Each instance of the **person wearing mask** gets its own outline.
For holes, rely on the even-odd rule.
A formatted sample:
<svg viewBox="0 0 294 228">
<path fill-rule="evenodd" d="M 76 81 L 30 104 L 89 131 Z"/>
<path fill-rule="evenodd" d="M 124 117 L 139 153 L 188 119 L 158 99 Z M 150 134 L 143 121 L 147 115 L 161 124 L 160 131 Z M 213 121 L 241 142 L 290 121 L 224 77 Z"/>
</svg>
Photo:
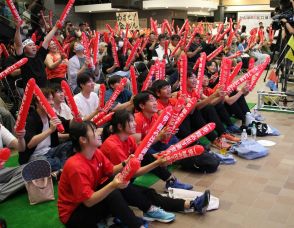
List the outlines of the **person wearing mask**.
<svg viewBox="0 0 294 228">
<path fill-rule="evenodd" d="M 71 88 L 75 95 L 76 94 L 80 91 L 80 89 L 77 84 L 77 80 L 78 76 L 84 73 L 90 73 L 94 75 L 98 75 L 99 73 L 99 66 L 97 62 L 97 66 L 94 66 L 92 60 L 87 58 L 84 53 L 84 47 L 81 43 L 75 42 L 74 47 L 75 55 L 71 58 L 69 59 L 68 66 L 68 81 Z"/>
</svg>

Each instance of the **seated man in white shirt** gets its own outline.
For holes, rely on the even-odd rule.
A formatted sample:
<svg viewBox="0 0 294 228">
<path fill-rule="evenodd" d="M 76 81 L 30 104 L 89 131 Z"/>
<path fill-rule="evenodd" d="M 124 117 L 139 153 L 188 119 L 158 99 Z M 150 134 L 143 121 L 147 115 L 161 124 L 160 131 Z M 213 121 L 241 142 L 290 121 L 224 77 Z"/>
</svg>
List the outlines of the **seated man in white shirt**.
<svg viewBox="0 0 294 228">
<path fill-rule="evenodd" d="M 10 167 L 8 168 L 0 167 L 0 202 L 7 198 L 8 196 L 21 189 L 24 188 L 24 182 L 21 173 L 23 166 L 19 166 L 21 167 Z M 17 132 L 15 132 L 16 136 L 16 137 L 10 132 L 2 125 L 0 123 L 0 149 L 4 148 L 4 146 L 17 151 L 22 152 L 25 150 L 25 139 L 24 141 L 25 130 Z"/>
<path fill-rule="evenodd" d="M 79 111 L 84 121 L 85 120 L 91 120 L 99 111 L 99 100 L 97 94 L 93 92 L 95 84 L 92 75 L 89 73 L 85 72 L 81 74 L 80 74 L 77 79 L 77 84 L 78 86 L 81 90 L 81 92 L 74 96 L 74 99 L 77 105 Z"/>
</svg>

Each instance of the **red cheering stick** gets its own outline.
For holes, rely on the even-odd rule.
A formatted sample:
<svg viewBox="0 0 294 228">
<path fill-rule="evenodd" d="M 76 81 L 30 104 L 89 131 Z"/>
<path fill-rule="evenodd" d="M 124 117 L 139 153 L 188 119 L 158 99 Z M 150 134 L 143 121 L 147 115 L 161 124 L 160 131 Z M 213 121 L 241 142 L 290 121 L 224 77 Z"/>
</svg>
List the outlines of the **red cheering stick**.
<svg viewBox="0 0 294 228">
<path fill-rule="evenodd" d="M 166 33 L 163 31 L 165 31 L 166 23 L 164 21 L 161 26 L 161 34 L 162 34 Z"/>
<path fill-rule="evenodd" d="M 218 25 L 216 39 L 217 41 L 218 39 L 221 34 L 224 27 L 224 25 L 225 24 L 221 23 Z"/>
<path fill-rule="evenodd" d="M 129 56 L 126 62 L 125 66 L 128 67 L 130 66 L 135 57 L 135 55 L 137 51 L 141 44 L 141 40 L 139 39 L 138 39 L 133 47 Z"/>
<path fill-rule="evenodd" d="M 160 75 L 159 73 L 160 77 L 159 75 L 160 80 L 164 80 L 165 79 L 165 75 L 166 61 L 164 59 L 159 63 Z"/>
<path fill-rule="evenodd" d="M 222 44 L 221 46 L 220 46 L 210 54 L 207 56 L 207 61 L 211 61 L 213 59 L 222 52 L 222 51 L 224 47 Z"/>
<path fill-rule="evenodd" d="M 165 40 L 164 47 L 164 55 L 166 59 L 168 56 L 168 49 L 169 41 L 167 40 Z"/>
<path fill-rule="evenodd" d="M 11 150 L 8 148 L 4 148 L 0 149 L 0 170 L 6 162 L 10 157 L 11 153 Z"/>
<path fill-rule="evenodd" d="M 180 90 L 182 95 L 187 95 L 187 58 L 186 54 L 183 54 L 182 56 L 181 54 L 179 66 L 180 67 L 179 71 L 180 75 Z"/>
<path fill-rule="evenodd" d="M 242 55 L 242 52 L 240 51 L 235 52 L 233 55 L 227 57 L 227 58 L 232 59 L 238 57 Z"/>
<path fill-rule="evenodd" d="M 172 36 L 172 30 L 170 25 L 168 21 L 169 20 L 164 19 L 165 25 L 166 27 L 165 28 L 167 29 L 169 36 Z"/>
<path fill-rule="evenodd" d="M 257 83 L 257 82 L 265 69 L 266 69 L 267 66 L 270 62 L 270 58 L 268 55 L 265 61 L 262 65 L 263 66 L 260 70 L 256 75 L 254 79 L 251 83 L 250 88 L 249 86 L 249 91 L 252 91 L 256 85 Z"/>
<path fill-rule="evenodd" d="M 152 76 L 154 75 L 156 66 L 154 65 L 153 64 L 150 68 L 150 69 L 147 76 L 146 77 L 146 78 L 141 89 L 141 91 L 143 91 L 147 90 L 152 80 Z"/>
<path fill-rule="evenodd" d="M 245 74 L 240 78 L 236 81 L 232 83 L 232 84 L 228 86 L 227 90 L 227 94 L 229 94 L 233 92 L 239 85 L 246 81 L 261 70 L 264 66 L 263 64 L 256 66 Z"/>
<path fill-rule="evenodd" d="M 197 28 L 195 28 L 191 36 L 189 41 L 184 50 L 186 52 L 189 50 L 190 46 L 192 43 L 197 33 L 199 33 L 199 29 Z"/>
<path fill-rule="evenodd" d="M 127 82 L 127 78 L 122 78 L 120 82 L 120 85 L 116 87 L 116 88 L 110 98 L 105 105 L 105 107 L 103 109 L 105 113 L 109 112 L 109 111 L 111 108 L 113 104 L 119 95 L 124 89 L 125 86 Z"/>
<path fill-rule="evenodd" d="M 197 103 L 197 98 L 195 97 L 193 97 L 186 105 L 182 110 L 178 116 L 178 117 L 174 125 L 173 132 L 177 129 L 178 129 L 180 125 L 181 125 L 184 120 L 195 107 Z"/>
<path fill-rule="evenodd" d="M 53 26 L 52 20 L 53 18 L 53 11 L 51 10 L 49 10 L 49 25 L 51 29 Z"/>
<path fill-rule="evenodd" d="M 179 32 L 178 31 L 178 35 L 180 35 L 181 37 L 181 35 L 184 30 L 184 29 L 188 28 L 186 26 L 188 23 L 189 22 L 188 19 L 186 19 Z"/>
<path fill-rule="evenodd" d="M 50 104 L 48 102 L 46 98 L 43 93 L 38 86 L 39 85 L 35 85 L 35 89 L 34 92 L 39 102 L 44 109 L 45 111 L 48 115 L 50 119 L 57 117 L 57 116 Z M 57 127 L 58 132 L 62 133 L 64 132 L 64 128 L 62 124 L 58 124 Z"/>
<path fill-rule="evenodd" d="M 231 31 L 227 40 L 226 48 L 227 46 L 228 48 L 231 47 L 232 41 L 235 34 L 235 32 Z"/>
<path fill-rule="evenodd" d="M 95 36 L 93 42 L 93 64 L 96 65 L 98 61 L 97 59 L 98 55 L 98 50 L 100 38 L 100 33 L 97 31 L 95 34 Z"/>
<path fill-rule="evenodd" d="M 14 19 L 17 23 L 18 25 L 22 25 L 23 21 L 20 16 L 13 2 L 13 0 L 6 0 L 6 2 L 8 6 L 9 7 Z"/>
<path fill-rule="evenodd" d="M 66 43 L 64 46 L 63 51 L 67 57 L 69 56 L 70 48 L 70 43 Z"/>
<path fill-rule="evenodd" d="M 231 84 L 233 80 L 238 74 L 242 67 L 242 62 L 239 62 L 235 67 L 232 72 L 227 79 L 225 89 L 224 87 L 224 91 L 226 91 L 227 87 Z"/>
<path fill-rule="evenodd" d="M 196 87 L 197 97 L 199 100 L 201 93 L 200 95 L 201 88 L 202 90 L 202 85 L 204 77 L 204 73 L 206 64 L 206 57 L 207 57 L 205 52 L 202 52 L 200 56 L 200 58 L 199 63 L 200 61 L 198 73 Z"/>
<path fill-rule="evenodd" d="M 31 78 L 28 82 L 26 87 L 24 93 L 22 101 L 17 118 L 16 122 L 15 127 L 16 132 L 19 131 L 23 130 L 25 127 L 27 117 L 32 99 L 34 93 L 35 83 L 35 79 Z"/>
<path fill-rule="evenodd" d="M 127 37 L 124 37 L 123 42 L 123 55 L 126 56 L 128 48 L 128 42 L 129 42 Z"/>
<path fill-rule="evenodd" d="M 166 154 L 168 153 L 163 152 L 163 154 L 159 154 L 159 156 L 165 156 L 164 160 L 169 164 L 171 164 L 175 162 L 176 161 L 191 157 L 197 156 L 201 155 L 204 151 L 204 147 L 200 145 L 196 145 L 189 148 L 173 152 Z"/>
<path fill-rule="evenodd" d="M 155 80 L 159 80 L 161 77 L 160 73 L 161 75 L 160 62 L 157 58 L 157 60 L 155 60 Z"/>
<path fill-rule="evenodd" d="M 272 26 L 270 26 L 269 29 L 269 40 L 271 44 L 274 38 L 274 32 L 272 28 Z"/>
<path fill-rule="evenodd" d="M 132 95 L 137 95 L 138 91 L 137 86 L 137 80 L 135 72 L 134 66 L 131 66 L 130 69 L 130 76 L 132 87 Z"/>
<path fill-rule="evenodd" d="M 105 25 L 107 29 L 108 29 L 112 36 L 114 36 L 115 32 L 114 31 L 109 24 L 107 24 Z"/>
<path fill-rule="evenodd" d="M 150 22 L 151 28 L 153 31 L 156 37 L 157 35 L 158 37 L 158 33 L 157 26 L 152 18 L 150 18 Z"/>
<path fill-rule="evenodd" d="M 94 123 L 95 123 L 99 122 L 105 115 L 106 117 L 106 113 L 103 111 L 100 112 L 90 120 Z"/>
<path fill-rule="evenodd" d="M 165 152 L 166 153 L 175 152 L 175 151 L 183 149 L 187 147 L 193 143 L 198 140 L 202 137 L 208 134 L 214 130 L 216 125 L 214 124 L 216 123 L 209 123 L 204 126 L 188 136 L 179 142 L 175 144 L 170 146 Z"/>
<path fill-rule="evenodd" d="M 78 110 L 77 106 L 75 102 L 70 88 L 67 82 L 63 80 L 61 83 L 61 87 L 64 93 L 64 95 L 68 104 L 70 108 L 75 121 L 80 122 L 82 122 L 82 117 L 81 119 L 80 114 Z"/>
<path fill-rule="evenodd" d="M 133 157 L 134 158 L 131 158 L 124 168 L 122 170 L 120 174 L 119 175 L 119 179 L 124 183 L 126 183 L 130 181 L 131 179 L 140 168 L 141 167 L 141 163 L 140 162 L 137 158 Z"/>
<path fill-rule="evenodd" d="M 149 37 L 145 37 L 144 40 L 144 42 L 143 42 L 139 52 L 138 54 L 141 55 L 139 54 L 143 53 L 144 49 L 145 49 L 149 39 Z"/>
<path fill-rule="evenodd" d="M 99 104 L 100 108 L 104 108 L 105 102 L 104 104 L 106 88 L 105 84 L 101 84 L 99 90 Z"/>
<path fill-rule="evenodd" d="M 22 66 L 27 63 L 28 59 L 29 58 L 23 58 L 11 66 L 7 67 L 5 70 L 0 73 L 0 80 L 1 80 L 5 77 L 13 72 L 17 69 L 18 69 Z"/>
<path fill-rule="evenodd" d="M 248 69 L 248 71 L 252 69 L 253 69 L 255 62 L 254 56 L 253 58 L 252 56 L 249 60 Z M 247 80 L 247 85 L 250 86 L 251 84 L 252 77 Z"/>
<path fill-rule="evenodd" d="M 117 49 L 116 43 L 114 38 L 112 37 L 110 37 L 110 40 L 112 48 L 112 53 L 114 61 L 114 63 L 118 66 L 116 67 L 120 67 L 120 63 L 118 58 Z"/>
<path fill-rule="evenodd" d="M 176 104 L 173 108 L 171 116 L 169 120 L 166 125 L 166 131 L 172 134 L 174 129 L 173 129 L 179 114 L 180 113 L 182 109 L 185 104 L 185 100 L 183 98 L 179 98 Z M 171 137 L 161 141 L 166 144 L 170 141 L 170 139 Z"/>
<path fill-rule="evenodd" d="M 198 58 L 195 63 L 193 67 L 193 69 L 195 72 L 198 68 L 200 64 L 200 59 Z"/>
<path fill-rule="evenodd" d="M 4 55 L 6 59 L 7 58 L 9 57 L 9 53 L 6 48 L 6 46 L 2 43 L 1 42 L 1 47 Z"/>
<path fill-rule="evenodd" d="M 110 112 L 109 114 L 105 115 L 97 121 L 95 121 L 97 122 L 93 121 L 96 125 L 96 127 L 99 127 L 103 125 L 111 120 L 114 113 L 115 112 Z"/>
<path fill-rule="evenodd" d="M 173 107 L 169 106 L 162 111 L 160 115 L 156 121 L 152 126 L 148 133 L 141 142 L 139 146 L 137 148 L 135 152 L 135 157 L 136 157 L 141 161 L 148 150 L 154 141 L 157 136 L 160 132 L 171 116 L 172 108 Z"/>
<path fill-rule="evenodd" d="M 237 27 L 236 25 L 235 33 L 237 33 L 241 26 L 241 20 L 240 18 L 237 22 Z"/>
<path fill-rule="evenodd" d="M 61 29 L 65 21 L 65 20 L 67 17 L 75 1 L 76 0 L 69 0 L 63 11 L 61 15 L 58 24 L 57 22 L 57 26 Z"/>
<path fill-rule="evenodd" d="M 222 87 L 221 88 L 225 89 L 226 85 L 227 78 L 229 77 L 231 70 L 232 64 L 232 60 L 231 60 L 227 58 L 222 58 L 220 74 L 219 78 L 218 87 Z"/>
</svg>

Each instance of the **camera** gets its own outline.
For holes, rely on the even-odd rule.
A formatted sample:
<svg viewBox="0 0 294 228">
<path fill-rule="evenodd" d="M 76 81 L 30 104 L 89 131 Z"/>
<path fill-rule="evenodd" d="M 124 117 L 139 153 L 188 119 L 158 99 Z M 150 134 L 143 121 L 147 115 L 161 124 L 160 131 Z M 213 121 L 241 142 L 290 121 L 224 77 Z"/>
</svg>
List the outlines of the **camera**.
<svg viewBox="0 0 294 228">
<path fill-rule="evenodd" d="M 275 11 L 272 16 L 273 21 L 272 24 L 272 28 L 275 30 L 279 30 L 284 24 L 280 21 L 285 18 L 291 25 L 294 25 L 294 19 L 293 14 L 294 16 L 292 4 L 289 0 L 281 0 L 280 3 L 280 7 L 276 7 Z"/>
</svg>

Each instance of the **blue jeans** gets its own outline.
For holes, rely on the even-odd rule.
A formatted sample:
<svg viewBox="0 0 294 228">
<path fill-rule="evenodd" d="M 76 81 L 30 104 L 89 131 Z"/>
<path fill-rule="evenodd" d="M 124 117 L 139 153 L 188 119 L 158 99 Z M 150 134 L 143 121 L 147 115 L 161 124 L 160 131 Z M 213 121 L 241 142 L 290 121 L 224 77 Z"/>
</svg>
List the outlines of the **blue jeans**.
<svg viewBox="0 0 294 228">
<path fill-rule="evenodd" d="M 50 149 L 44 156 L 45 156 L 47 161 L 49 162 L 51 166 L 51 170 L 54 171 L 61 170 L 59 169 L 63 168 L 64 164 L 68 157 L 68 154 L 72 154 L 73 148 L 72 143 L 73 142 L 69 141 L 59 145 L 56 147 Z"/>
<path fill-rule="evenodd" d="M 172 136 L 172 137 L 168 143 L 167 144 L 160 142 L 162 141 L 157 142 L 151 146 L 147 152 L 148 153 L 154 154 L 165 150 L 169 148 L 170 146 L 175 144 L 179 142 L 178 138 L 176 136 Z"/>
</svg>

